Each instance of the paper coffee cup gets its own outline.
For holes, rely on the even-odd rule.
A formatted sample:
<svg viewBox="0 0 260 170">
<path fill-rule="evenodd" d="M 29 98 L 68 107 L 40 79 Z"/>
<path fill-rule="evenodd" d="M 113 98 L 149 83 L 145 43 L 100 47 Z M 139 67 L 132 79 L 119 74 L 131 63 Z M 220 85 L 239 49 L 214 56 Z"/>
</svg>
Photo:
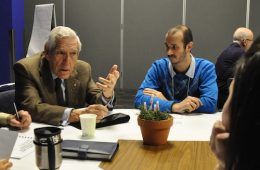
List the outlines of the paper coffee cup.
<svg viewBox="0 0 260 170">
<path fill-rule="evenodd" d="M 82 132 L 82 136 L 85 137 L 94 137 L 95 133 L 96 125 L 96 119 L 97 115 L 96 114 L 92 114 L 89 113 L 85 114 L 81 114 L 80 116 L 80 120 Z"/>
</svg>

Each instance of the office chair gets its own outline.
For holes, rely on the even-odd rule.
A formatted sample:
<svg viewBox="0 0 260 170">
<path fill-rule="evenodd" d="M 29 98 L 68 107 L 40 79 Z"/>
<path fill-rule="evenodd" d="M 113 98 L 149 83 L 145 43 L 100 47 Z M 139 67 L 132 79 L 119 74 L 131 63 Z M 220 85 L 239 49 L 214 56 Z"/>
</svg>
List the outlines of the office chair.
<svg viewBox="0 0 260 170">
<path fill-rule="evenodd" d="M 8 83 L 0 85 L 0 92 L 10 90 L 15 89 L 15 83 Z"/>
<path fill-rule="evenodd" d="M 0 85 L 0 112 L 4 112 L 14 114 L 15 112 L 14 106 L 13 104 L 15 100 L 15 91 L 14 87 L 15 85 L 14 83 L 10 83 L 8 84 Z"/>
</svg>

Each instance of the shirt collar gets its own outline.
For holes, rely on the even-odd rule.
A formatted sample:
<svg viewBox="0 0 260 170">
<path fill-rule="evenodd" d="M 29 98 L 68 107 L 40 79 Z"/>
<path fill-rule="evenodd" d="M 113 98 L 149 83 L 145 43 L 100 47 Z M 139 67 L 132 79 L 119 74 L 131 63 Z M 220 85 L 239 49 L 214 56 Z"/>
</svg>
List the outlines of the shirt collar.
<svg viewBox="0 0 260 170">
<path fill-rule="evenodd" d="M 52 72 L 51 72 L 53 80 L 55 80 L 55 79 L 59 77 L 57 76 Z"/>
<path fill-rule="evenodd" d="M 191 56 L 191 62 L 190 66 L 188 70 L 185 74 L 187 76 L 191 78 L 194 78 L 195 70 L 195 59 L 192 54 L 190 54 Z M 171 75 L 173 78 L 176 74 L 176 73 L 173 68 L 171 61 L 168 59 L 168 68 Z"/>
<path fill-rule="evenodd" d="M 189 68 L 187 72 L 186 73 L 187 76 L 191 78 L 194 78 L 195 70 L 195 59 L 191 53 L 191 63 Z"/>
<path fill-rule="evenodd" d="M 54 80 L 59 77 L 56 75 L 52 72 L 51 72 L 53 80 Z M 61 79 L 62 83 L 64 83 L 64 79 Z"/>
</svg>

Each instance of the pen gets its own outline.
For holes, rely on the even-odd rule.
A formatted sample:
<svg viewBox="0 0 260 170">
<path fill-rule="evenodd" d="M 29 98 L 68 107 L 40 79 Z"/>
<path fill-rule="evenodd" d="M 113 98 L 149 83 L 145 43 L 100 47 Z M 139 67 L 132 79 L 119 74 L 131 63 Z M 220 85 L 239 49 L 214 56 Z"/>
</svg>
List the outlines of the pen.
<svg viewBox="0 0 260 170">
<path fill-rule="evenodd" d="M 16 113 L 15 116 L 17 120 L 21 120 L 20 119 L 17 109 L 15 102 L 12 104 L 14 104 L 14 108 Z"/>
</svg>

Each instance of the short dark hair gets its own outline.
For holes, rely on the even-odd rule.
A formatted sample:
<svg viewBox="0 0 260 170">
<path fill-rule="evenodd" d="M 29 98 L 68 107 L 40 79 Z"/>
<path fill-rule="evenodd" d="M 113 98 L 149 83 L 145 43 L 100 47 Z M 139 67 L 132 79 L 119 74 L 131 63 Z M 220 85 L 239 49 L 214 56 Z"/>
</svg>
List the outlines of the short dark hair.
<svg viewBox="0 0 260 170">
<path fill-rule="evenodd" d="M 166 34 L 166 38 L 170 35 L 174 35 L 176 32 L 181 31 L 182 31 L 183 35 L 183 38 L 184 48 L 186 47 L 188 43 L 193 41 L 193 37 L 192 32 L 190 28 L 184 25 L 178 25 L 168 30 L 168 32 Z"/>
</svg>

